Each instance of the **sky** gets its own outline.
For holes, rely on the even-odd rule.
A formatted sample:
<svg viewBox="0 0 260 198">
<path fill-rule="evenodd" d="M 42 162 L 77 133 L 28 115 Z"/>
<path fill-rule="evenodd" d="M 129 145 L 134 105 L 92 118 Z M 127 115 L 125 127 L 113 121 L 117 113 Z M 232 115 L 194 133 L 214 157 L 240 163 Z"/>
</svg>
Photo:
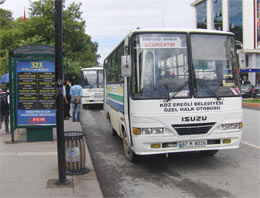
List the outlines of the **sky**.
<svg viewBox="0 0 260 198">
<path fill-rule="evenodd" d="M 91 36 L 91 40 L 99 43 L 98 54 L 102 55 L 98 61 L 102 64 L 106 56 L 114 49 L 130 30 L 137 28 L 194 28 L 194 15 L 192 6 L 190 4 L 196 0 L 65 0 L 65 5 L 67 6 L 73 2 L 82 3 L 81 10 L 83 12 L 82 17 L 86 22 L 86 33 Z M 24 8 L 26 12 L 26 17 L 29 17 L 29 0 L 5 0 L 4 4 L 0 6 L 2 9 L 10 10 L 13 14 L 13 18 L 21 17 L 24 13 Z"/>
</svg>

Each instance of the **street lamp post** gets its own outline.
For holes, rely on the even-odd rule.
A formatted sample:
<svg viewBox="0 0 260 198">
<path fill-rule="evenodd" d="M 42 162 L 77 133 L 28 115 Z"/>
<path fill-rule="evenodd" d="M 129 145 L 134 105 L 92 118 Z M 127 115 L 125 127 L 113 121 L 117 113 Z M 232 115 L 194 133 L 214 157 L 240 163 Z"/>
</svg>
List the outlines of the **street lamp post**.
<svg viewBox="0 0 260 198">
<path fill-rule="evenodd" d="M 56 103 L 57 107 L 56 116 L 57 141 L 58 158 L 59 180 L 57 184 L 60 185 L 67 184 L 68 182 L 66 179 L 65 158 L 65 153 L 64 132 L 64 113 L 63 102 L 64 104 L 63 97 L 63 85 L 62 81 L 63 77 L 62 56 L 62 0 L 55 0 L 55 71 L 57 96 Z"/>
</svg>

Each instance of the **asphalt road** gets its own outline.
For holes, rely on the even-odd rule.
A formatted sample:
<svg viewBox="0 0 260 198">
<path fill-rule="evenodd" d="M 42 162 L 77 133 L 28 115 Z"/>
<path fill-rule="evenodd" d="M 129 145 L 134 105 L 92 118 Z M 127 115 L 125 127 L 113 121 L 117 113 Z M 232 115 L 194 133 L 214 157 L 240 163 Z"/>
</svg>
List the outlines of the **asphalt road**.
<svg viewBox="0 0 260 198">
<path fill-rule="evenodd" d="M 219 151 L 214 157 L 208 158 L 202 157 L 199 152 L 171 154 L 167 159 L 164 155 L 144 157 L 140 162 L 135 164 L 129 162 L 124 158 L 122 148 L 122 140 L 118 137 L 113 137 L 109 130 L 108 123 L 103 114 L 103 110 L 91 108 L 93 109 L 82 109 L 81 114 L 81 124 L 87 135 L 87 143 L 103 193 L 105 197 L 205 197 L 245 197 L 256 198 L 260 197 L 260 111 L 244 109 L 244 131 L 241 145 L 239 149 Z"/>
</svg>

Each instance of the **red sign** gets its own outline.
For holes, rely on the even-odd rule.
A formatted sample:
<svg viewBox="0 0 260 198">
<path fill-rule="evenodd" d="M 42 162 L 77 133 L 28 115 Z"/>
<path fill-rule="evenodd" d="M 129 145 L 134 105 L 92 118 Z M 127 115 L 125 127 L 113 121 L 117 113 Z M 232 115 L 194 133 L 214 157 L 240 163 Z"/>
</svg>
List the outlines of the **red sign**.
<svg viewBox="0 0 260 198">
<path fill-rule="evenodd" d="M 31 117 L 33 118 L 29 118 L 28 121 L 30 123 L 36 125 L 34 124 L 38 124 L 46 122 L 46 117 Z"/>
</svg>

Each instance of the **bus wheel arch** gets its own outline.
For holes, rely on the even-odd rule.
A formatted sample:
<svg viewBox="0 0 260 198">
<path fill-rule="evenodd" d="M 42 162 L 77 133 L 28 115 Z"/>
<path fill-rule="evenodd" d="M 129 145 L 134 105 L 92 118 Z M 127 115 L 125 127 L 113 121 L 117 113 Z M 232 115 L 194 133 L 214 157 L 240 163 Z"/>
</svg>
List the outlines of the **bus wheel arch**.
<svg viewBox="0 0 260 198">
<path fill-rule="evenodd" d="M 140 158 L 139 155 L 135 154 L 136 153 L 132 150 L 131 145 L 129 141 L 129 139 L 125 131 L 126 130 L 123 130 L 125 128 L 122 128 L 123 132 L 122 130 L 123 147 L 123 150 L 125 158 L 129 161 L 134 163 L 139 161 Z"/>
<path fill-rule="evenodd" d="M 123 139 L 125 135 L 124 132 L 125 134 L 125 127 L 121 122 L 121 126 L 120 137 Z"/>
<path fill-rule="evenodd" d="M 111 129 L 109 129 L 111 133 L 112 136 L 117 136 L 117 133 L 113 127 L 111 121 L 109 113 L 107 113 L 107 118 L 109 122 L 109 128 Z"/>
</svg>

